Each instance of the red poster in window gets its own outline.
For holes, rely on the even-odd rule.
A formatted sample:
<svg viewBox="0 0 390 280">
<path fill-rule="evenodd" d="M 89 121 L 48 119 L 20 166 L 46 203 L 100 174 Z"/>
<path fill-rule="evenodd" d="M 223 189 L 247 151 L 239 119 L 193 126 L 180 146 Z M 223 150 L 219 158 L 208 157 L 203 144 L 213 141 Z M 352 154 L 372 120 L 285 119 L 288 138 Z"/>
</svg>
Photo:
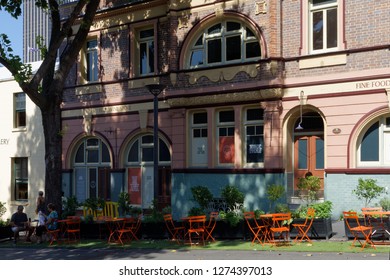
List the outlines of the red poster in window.
<svg viewBox="0 0 390 280">
<path fill-rule="evenodd" d="M 219 140 L 219 163 L 234 163 L 235 154 L 234 149 L 234 136 L 228 136 L 224 137 L 220 137 Z"/>
<path fill-rule="evenodd" d="M 141 204 L 141 168 L 129 168 L 128 171 L 128 192 L 130 196 L 130 203 L 133 204 Z"/>
</svg>

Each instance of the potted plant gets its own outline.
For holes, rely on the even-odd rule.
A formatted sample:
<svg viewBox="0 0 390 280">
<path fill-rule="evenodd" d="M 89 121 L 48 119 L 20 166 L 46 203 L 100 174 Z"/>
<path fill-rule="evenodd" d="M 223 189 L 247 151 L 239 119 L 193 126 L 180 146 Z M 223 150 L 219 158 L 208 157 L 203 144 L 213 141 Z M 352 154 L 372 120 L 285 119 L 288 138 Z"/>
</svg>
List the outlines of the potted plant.
<svg viewBox="0 0 390 280">
<path fill-rule="evenodd" d="M 382 187 L 377 184 L 377 180 L 373 179 L 365 179 L 359 178 L 357 187 L 352 191 L 352 194 L 356 195 L 358 199 L 364 201 L 364 206 L 367 207 L 373 199 L 380 197 L 382 194 L 386 194 L 386 188 Z"/>
<path fill-rule="evenodd" d="M 299 195 L 304 202 L 305 200 L 305 204 L 308 205 L 313 203 L 318 200 L 318 191 L 320 190 L 321 186 L 321 181 L 319 177 L 311 175 L 310 171 L 305 175 L 305 177 L 299 178 L 299 180 L 297 186 L 299 190 Z"/>
<path fill-rule="evenodd" d="M 222 189 L 221 194 L 222 199 L 224 200 L 227 206 L 226 211 L 219 211 L 219 218 L 221 222 L 217 221 L 217 227 L 215 233 L 216 238 L 243 238 L 245 235 L 245 229 L 246 229 L 243 218 L 243 210 L 244 194 L 235 186 L 227 185 Z"/>
<path fill-rule="evenodd" d="M 103 209 L 105 205 L 105 203 L 104 199 L 97 197 L 90 197 L 85 200 L 83 204 L 84 207 L 91 210 L 92 212 L 92 216 L 94 217 L 98 216 L 98 211 Z"/>
<path fill-rule="evenodd" d="M 323 238 L 328 239 L 333 235 L 332 226 L 332 222 L 331 220 L 333 205 L 331 201 L 326 201 L 319 203 L 315 203 L 308 205 L 303 205 L 298 208 L 293 214 L 293 218 L 294 218 L 292 223 L 303 223 L 306 217 L 308 207 L 314 208 L 315 212 L 315 217 L 311 228 L 308 233 L 308 236 L 312 239 L 319 238 Z M 296 229 L 293 228 L 291 231 L 291 238 L 295 237 L 297 233 Z"/>
<path fill-rule="evenodd" d="M 150 207 L 146 210 L 146 214 L 143 217 L 141 226 L 142 234 L 143 238 L 148 239 L 164 239 L 167 235 L 166 231 L 166 227 L 163 216 L 167 211 L 171 212 L 171 209 L 165 208 L 160 211 L 158 209 L 158 203 L 157 199 L 154 199 Z"/>
<path fill-rule="evenodd" d="M 71 196 L 63 200 L 63 207 L 62 218 L 64 219 L 69 216 L 75 216 L 76 214 L 77 209 L 80 205 L 80 204 L 75 196 Z"/>
<path fill-rule="evenodd" d="M 272 212 L 276 201 L 283 197 L 285 193 L 285 189 L 284 186 L 280 185 L 273 184 L 268 186 L 266 191 L 267 197 L 269 201 L 269 211 Z"/>
<path fill-rule="evenodd" d="M 123 217 L 130 214 L 131 207 L 130 202 L 130 198 L 129 193 L 125 192 L 121 192 L 118 197 L 118 203 L 119 207 L 118 212 L 119 210 L 119 216 Z"/>
<path fill-rule="evenodd" d="M 208 207 L 209 203 L 211 202 L 213 198 L 213 194 L 210 191 L 206 186 L 196 186 L 191 188 L 192 195 L 194 199 L 198 204 L 200 208 L 204 210 L 205 212 Z"/>
<path fill-rule="evenodd" d="M 0 201 L 0 240 L 6 238 L 11 238 L 12 234 L 11 228 L 9 224 L 9 220 L 5 221 L 4 222 L 1 218 L 4 214 L 6 211 L 5 203 L 4 203 Z"/>
</svg>

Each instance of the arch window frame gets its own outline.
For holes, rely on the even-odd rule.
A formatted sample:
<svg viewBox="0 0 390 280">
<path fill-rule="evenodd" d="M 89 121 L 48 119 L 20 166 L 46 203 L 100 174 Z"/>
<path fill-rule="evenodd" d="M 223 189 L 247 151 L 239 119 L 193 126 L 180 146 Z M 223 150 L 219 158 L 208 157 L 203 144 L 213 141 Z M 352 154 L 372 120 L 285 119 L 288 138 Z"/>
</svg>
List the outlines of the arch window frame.
<svg viewBox="0 0 390 280">
<path fill-rule="evenodd" d="M 356 156 L 357 160 L 357 167 L 390 167 L 390 114 L 386 114 L 376 118 L 369 122 L 364 128 L 359 135 L 357 142 Z M 369 155 L 378 158 L 374 158 L 368 159 Z M 376 150 L 361 150 L 364 149 L 369 149 L 373 148 Z M 375 128 L 376 124 L 379 127 Z M 373 145 L 377 143 L 374 147 Z M 375 141 L 376 143 L 372 142 Z"/>
<path fill-rule="evenodd" d="M 195 35 L 187 54 L 186 68 L 192 69 L 245 62 L 256 61 L 262 58 L 262 51 L 261 38 L 256 37 L 256 32 L 247 24 L 238 20 L 232 19 L 226 19 L 209 25 L 208 25 Z M 249 49 L 253 44 L 258 46 L 257 54 L 248 56 Z M 237 38 L 240 38 L 240 43 L 238 44 Z M 256 46 L 251 48 L 256 51 Z M 239 28 L 233 27 L 239 25 Z M 236 57 L 239 53 L 240 57 Z M 238 45 L 240 48 L 237 50 Z M 218 53 L 217 57 L 214 56 Z M 212 52 L 213 56 L 210 55 Z"/>
</svg>

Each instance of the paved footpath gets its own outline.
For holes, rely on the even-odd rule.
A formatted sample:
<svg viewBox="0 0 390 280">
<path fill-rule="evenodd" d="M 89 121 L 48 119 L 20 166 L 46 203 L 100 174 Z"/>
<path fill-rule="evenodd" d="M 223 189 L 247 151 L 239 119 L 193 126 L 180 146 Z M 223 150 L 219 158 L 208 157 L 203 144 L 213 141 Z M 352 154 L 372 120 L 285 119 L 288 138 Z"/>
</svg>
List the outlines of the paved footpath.
<svg viewBox="0 0 390 280">
<path fill-rule="evenodd" d="M 170 250 L 136 249 L 124 249 L 120 248 L 116 249 L 109 248 L 89 249 L 48 248 L 28 248 L 18 247 L 16 248 L 0 248 L 0 260 L 132 260 L 130 259 L 139 260 L 390 260 L 390 253 L 337 253 L 293 252 L 262 251 L 214 250 Z"/>
</svg>

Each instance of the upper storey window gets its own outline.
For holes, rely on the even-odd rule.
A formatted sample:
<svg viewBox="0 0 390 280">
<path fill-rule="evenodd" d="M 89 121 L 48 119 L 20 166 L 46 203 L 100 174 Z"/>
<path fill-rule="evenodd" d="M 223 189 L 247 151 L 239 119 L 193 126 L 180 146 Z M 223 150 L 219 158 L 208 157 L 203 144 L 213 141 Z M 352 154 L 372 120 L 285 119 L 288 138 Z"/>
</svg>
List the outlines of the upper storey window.
<svg viewBox="0 0 390 280">
<path fill-rule="evenodd" d="M 310 51 L 313 53 L 328 51 L 337 50 L 339 45 L 338 38 L 338 33 L 340 29 L 338 21 L 338 0 L 311 0 L 309 6 L 309 25 L 310 47 Z"/>
<path fill-rule="evenodd" d="M 139 38 L 139 67 L 140 75 L 145 75 L 154 73 L 154 52 L 155 54 L 154 45 L 154 30 L 152 29 L 145 29 L 147 30 L 142 30 L 138 32 Z"/>
<path fill-rule="evenodd" d="M 93 39 L 88 41 L 87 40 L 86 49 L 86 72 L 87 70 L 86 77 L 88 82 L 97 82 L 98 80 L 98 48 L 97 39 Z"/>
<path fill-rule="evenodd" d="M 232 21 L 224 21 L 207 28 L 199 35 L 196 38 L 190 52 L 188 64 L 189 68 L 193 68 L 224 64 L 241 62 L 255 60 L 261 57 L 261 49 L 259 40 L 251 29 L 238 22 Z"/>
</svg>

